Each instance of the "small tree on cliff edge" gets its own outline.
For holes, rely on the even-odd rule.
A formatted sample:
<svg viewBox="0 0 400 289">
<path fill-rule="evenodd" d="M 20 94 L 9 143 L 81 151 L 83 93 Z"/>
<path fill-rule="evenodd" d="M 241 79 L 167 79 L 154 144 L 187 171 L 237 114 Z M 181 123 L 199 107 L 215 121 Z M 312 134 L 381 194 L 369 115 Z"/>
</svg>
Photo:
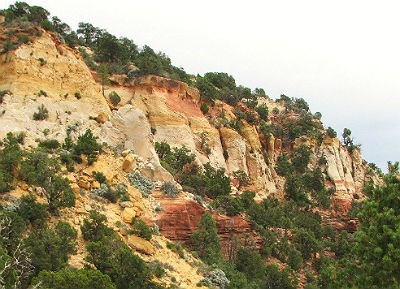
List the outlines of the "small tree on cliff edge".
<svg viewBox="0 0 400 289">
<path fill-rule="evenodd" d="M 221 257 L 221 248 L 220 241 L 219 237 L 217 233 L 216 223 L 212 217 L 210 213 L 207 212 L 202 215 L 199 225 L 199 228 L 195 231 L 191 237 L 191 241 L 194 249 L 198 252 L 199 255 L 206 263 L 211 264 L 215 263 L 219 261 Z"/>
</svg>

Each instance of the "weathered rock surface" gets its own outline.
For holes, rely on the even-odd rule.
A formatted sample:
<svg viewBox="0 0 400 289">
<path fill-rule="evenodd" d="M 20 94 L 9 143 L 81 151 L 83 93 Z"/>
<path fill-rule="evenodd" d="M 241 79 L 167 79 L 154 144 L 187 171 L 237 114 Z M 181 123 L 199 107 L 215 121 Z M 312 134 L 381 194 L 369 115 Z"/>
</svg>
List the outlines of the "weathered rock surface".
<svg viewBox="0 0 400 289">
<path fill-rule="evenodd" d="M 97 133 L 98 125 L 95 120 L 89 120 L 89 116 L 95 117 L 101 113 L 103 122 L 109 116 L 110 110 L 101 92 L 100 86 L 96 83 L 90 71 L 84 62 L 75 51 L 59 43 L 54 36 L 44 31 L 41 36 L 37 38 L 31 43 L 22 45 L 14 51 L 0 55 L 0 90 L 10 90 L 12 94 L 5 97 L 1 106 L 3 113 L 0 119 L 0 139 L 9 131 L 16 132 L 27 131 L 27 145 L 33 144 L 35 139 L 44 137 L 43 131 L 47 132 L 47 137 L 63 140 L 66 134 L 66 128 L 70 126 L 73 133 L 78 134 L 90 128 Z M 42 104 L 49 111 L 49 117 L 41 121 L 33 121 L 33 115 Z"/>
<path fill-rule="evenodd" d="M 153 245 L 148 241 L 144 239 L 134 235 L 129 235 L 127 238 L 127 244 L 133 249 L 134 249 L 139 252 L 148 255 L 154 255 L 155 253 L 155 249 Z"/>
<path fill-rule="evenodd" d="M 163 209 L 156 221 L 161 233 L 166 237 L 171 240 L 179 242 L 187 242 L 194 231 L 197 230 L 199 222 L 205 210 L 200 204 L 193 200 L 187 199 L 179 199 L 163 197 L 157 199 Z M 227 241 L 231 238 L 233 234 L 239 235 L 245 233 L 251 232 L 250 225 L 245 219 L 239 216 L 231 217 L 215 214 L 213 216 L 217 223 L 217 230 L 222 242 Z"/>
</svg>

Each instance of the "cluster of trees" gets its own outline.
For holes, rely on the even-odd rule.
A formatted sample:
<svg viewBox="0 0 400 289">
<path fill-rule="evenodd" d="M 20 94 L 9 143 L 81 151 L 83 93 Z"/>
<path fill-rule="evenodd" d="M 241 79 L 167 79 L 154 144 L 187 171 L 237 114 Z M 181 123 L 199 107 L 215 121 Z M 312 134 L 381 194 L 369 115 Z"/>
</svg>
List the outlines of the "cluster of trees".
<svg viewBox="0 0 400 289">
<path fill-rule="evenodd" d="M 9 132 L 0 147 L 0 192 L 7 192 L 14 188 L 14 183 L 19 180 L 25 181 L 28 184 L 43 188 L 43 193 L 48 203 L 48 208 L 51 213 L 57 214 L 59 208 L 74 206 L 75 201 L 75 197 L 70 186 L 68 179 L 64 178 L 60 165 L 65 164 L 69 170 L 73 170 L 74 166 L 74 162 L 82 162 L 82 156 L 86 156 L 89 164 L 95 161 L 99 152 L 101 147 L 97 142 L 91 131 L 87 130 L 84 134 L 80 135 L 75 144 L 69 135 L 62 146 L 57 140 L 48 140 L 40 142 L 39 146 L 30 150 L 25 150 L 20 147 L 24 137 L 24 134 L 14 135 Z"/>
<path fill-rule="evenodd" d="M 86 247 L 88 252 L 87 261 L 94 265 L 101 273 L 107 275 L 115 285 L 117 289 L 141 288 L 150 289 L 162 289 L 163 287 L 151 281 L 153 274 L 149 267 L 141 258 L 134 254 L 131 249 L 127 246 L 113 230 L 106 225 L 107 219 L 105 216 L 95 211 L 91 211 L 89 218 L 85 219 L 81 229 L 85 241 L 87 241 Z"/>
<path fill-rule="evenodd" d="M 249 88 L 241 86 L 237 86 L 234 77 L 226 73 L 220 72 L 207 72 L 203 76 L 197 75 L 195 84 L 198 89 L 203 100 L 213 103 L 217 99 L 221 100 L 227 103 L 232 105 L 236 105 L 239 101 L 243 100 L 248 106 L 254 108 L 257 104 L 257 97 L 262 96 L 266 96 L 265 91 L 261 88 L 256 88 L 254 92 Z"/>
<path fill-rule="evenodd" d="M 79 23 L 79 27 L 76 32 L 71 29 L 70 26 L 63 22 L 56 16 L 50 18 L 50 13 L 44 8 L 37 6 L 31 6 L 24 2 L 17 2 L 8 8 L 0 11 L 0 15 L 5 15 L 7 25 L 12 26 L 19 26 L 23 23 L 26 23 L 41 27 L 46 30 L 55 32 L 59 38 L 73 48 L 79 45 L 83 45 L 91 48 L 94 52 L 93 58 L 86 54 L 84 58 L 89 62 L 92 69 L 99 69 L 96 63 L 104 65 L 110 73 L 130 73 L 131 76 L 138 75 L 154 74 L 180 80 L 186 82 L 190 82 L 190 77 L 183 69 L 172 65 L 170 58 L 163 53 L 155 51 L 147 45 L 139 49 L 137 45 L 130 39 L 124 37 L 118 38 L 105 30 L 94 26 L 89 23 Z M 136 71 L 129 69 L 130 64 L 133 64 L 140 69 Z"/>
<path fill-rule="evenodd" d="M 164 142 L 154 144 L 155 148 L 163 167 L 173 174 L 176 180 L 184 186 L 187 191 L 193 192 L 201 196 L 206 196 L 213 199 L 219 196 L 226 196 L 230 194 L 231 190 L 229 177 L 225 176 L 225 171 L 221 168 L 215 169 L 208 163 L 204 165 L 204 171 L 201 170 L 199 166 L 195 164 L 195 156 L 190 150 L 185 147 L 171 149 L 168 143 Z"/>
<path fill-rule="evenodd" d="M 4 207 L 0 209 L 0 261 L 0 285 L 6 288 L 28 288 L 29 284 L 37 282 L 32 279 L 42 271 L 57 271 L 67 266 L 67 262 L 69 255 L 75 251 L 75 241 L 77 234 L 75 230 L 66 222 L 60 221 L 52 228 L 47 225 L 48 216 L 47 209 L 47 205 L 37 203 L 36 198 L 32 195 L 28 195 L 20 198 L 17 203 L 12 206 Z"/>
<path fill-rule="evenodd" d="M 306 114 L 301 114 L 297 117 L 293 118 L 286 118 L 285 114 L 281 114 L 274 122 L 270 123 L 265 122 L 261 122 L 259 129 L 262 134 L 268 139 L 268 138 L 271 133 L 276 137 L 281 138 L 283 147 L 288 147 L 292 144 L 295 139 L 301 136 L 307 136 L 316 139 L 321 143 L 323 139 L 322 124 L 318 122 L 314 121 L 313 116 L 309 113 L 304 113 Z"/>
<path fill-rule="evenodd" d="M 245 192 L 238 198 L 243 209 L 252 223 L 253 227 L 263 239 L 263 246 L 260 251 L 242 244 L 234 248 L 235 252 L 229 256 L 222 257 L 221 246 L 216 229 L 216 224 L 210 213 L 205 213 L 200 222 L 198 230 L 191 236 L 191 246 L 207 264 L 213 264 L 224 271 L 230 282 L 226 288 L 296 288 L 296 272 L 303 268 L 306 272 L 308 285 L 304 288 L 396 288 L 400 287 L 399 246 L 398 239 L 399 229 L 397 225 L 400 220 L 400 205 L 398 198 L 400 191 L 399 166 L 396 162 L 391 168 L 389 174 L 384 177 L 384 184 L 376 187 L 369 185 L 364 189 L 369 198 L 356 207 L 350 214 L 359 218 L 360 228 L 353 234 L 343 231 L 338 232 L 331 227 L 322 225 L 320 215 L 311 211 L 307 207 L 292 200 L 282 203 L 270 197 L 259 203 L 254 202 L 254 192 Z M 263 261 L 267 256 L 272 256 L 289 265 L 282 271 L 273 266 L 265 266 Z M 324 254 L 327 250 L 334 253 L 334 257 Z M 313 270 L 308 272 L 309 268 L 304 264 L 312 264 Z M 321 255 L 316 258 L 317 252 Z"/>
<path fill-rule="evenodd" d="M 77 30 L 77 34 L 82 45 L 89 47 L 95 52 L 93 60 L 107 66 L 110 73 L 125 73 L 131 76 L 140 75 L 154 74 L 180 80 L 186 82 L 190 82 L 190 77 L 183 69 L 172 65 L 171 60 L 168 56 L 160 52 L 156 52 L 150 47 L 146 45 L 139 49 L 137 45 L 131 40 L 127 38 L 118 38 L 105 30 L 94 26 L 89 23 L 79 23 L 79 27 Z M 134 64 L 140 70 L 130 70 L 129 65 Z"/>
<path fill-rule="evenodd" d="M 119 237 L 113 230 L 106 225 L 106 217 L 95 211 L 90 211 L 90 217 L 86 219 L 81 227 L 82 234 L 86 242 L 88 253 L 87 262 L 91 265 L 79 270 L 70 267 L 67 263 L 69 256 L 76 252 L 76 243 L 77 231 L 66 222 L 60 221 L 52 226 L 48 225 L 47 205 L 39 204 L 33 195 L 28 195 L 20 198 L 14 206 L 0 208 L 0 287 L 5 288 L 24 288 L 97 289 L 125 289 L 133 288 L 162 289 L 163 287 L 152 282 L 153 271 L 149 267 L 141 258 L 133 254 L 131 250 Z M 91 269 L 94 265 L 97 269 Z"/>
<path fill-rule="evenodd" d="M 384 176 L 384 181 L 383 185 L 375 187 L 369 184 L 365 189 L 365 193 L 369 196 L 361 204 L 353 214 L 359 218 L 360 226 L 356 232 L 351 236 L 346 234 L 337 236 L 337 246 L 333 246 L 337 259 L 327 257 L 321 260 L 319 267 L 319 283 L 321 287 L 330 288 L 398 288 L 400 285 L 400 279 L 399 254 L 400 249 L 398 240 L 399 230 L 398 224 L 400 219 L 400 206 L 398 198 L 400 191 L 400 182 L 398 177 L 399 171 L 398 161 L 394 169 Z"/>
<path fill-rule="evenodd" d="M 302 205 L 310 205 L 311 201 L 308 197 L 308 192 L 315 199 L 318 205 L 324 208 L 328 208 L 330 204 L 330 192 L 327 191 L 324 185 L 324 180 L 322 172 L 318 167 L 312 170 L 308 168 L 309 160 L 310 162 L 311 151 L 307 146 L 302 145 L 293 150 L 293 151 L 290 155 L 286 154 L 280 155 L 277 160 L 276 171 L 279 175 L 283 176 L 287 179 L 285 183 L 286 199 L 293 200 Z"/>
</svg>

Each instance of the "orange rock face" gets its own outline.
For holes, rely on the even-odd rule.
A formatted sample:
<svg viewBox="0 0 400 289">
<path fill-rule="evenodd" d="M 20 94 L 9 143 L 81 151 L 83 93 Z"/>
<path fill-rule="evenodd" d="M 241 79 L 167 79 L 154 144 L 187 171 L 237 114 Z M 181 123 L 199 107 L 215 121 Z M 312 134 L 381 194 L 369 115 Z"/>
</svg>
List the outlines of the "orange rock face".
<svg viewBox="0 0 400 289">
<path fill-rule="evenodd" d="M 346 198 L 341 198 L 334 196 L 332 199 L 332 201 L 333 207 L 336 213 L 340 215 L 347 215 L 347 214 L 352 207 L 352 199 Z"/>
<path fill-rule="evenodd" d="M 188 200 L 165 198 L 157 198 L 157 200 L 163 209 L 159 216 L 159 218 L 156 222 L 162 235 L 173 241 L 184 243 L 188 241 L 191 235 L 198 227 L 201 217 L 206 210 L 198 203 L 192 200 Z M 217 230 L 222 242 L 228 241 L 231 237 L 233 235 L 246 233 L 251 231 L 249 222 L 240 216 L 230 217 L 222 215 L 212 214 L 217 223 Z"/>
</svg>

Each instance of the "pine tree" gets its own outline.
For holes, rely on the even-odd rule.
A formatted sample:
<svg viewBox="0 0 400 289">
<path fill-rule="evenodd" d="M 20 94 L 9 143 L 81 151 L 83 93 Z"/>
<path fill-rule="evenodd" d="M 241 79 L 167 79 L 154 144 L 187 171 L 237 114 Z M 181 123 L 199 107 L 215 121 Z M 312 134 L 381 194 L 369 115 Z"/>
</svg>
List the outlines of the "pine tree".
<svg viewBox="0 0 400 289">
<path fill-rule="evenodd" d="M 221 257 L 221 248 L 220 241 L 219 237 L 217 233 L 216 223 L 212 217 L 210 213 L 207 212 L 202 215 L 199 225 L 199 228 L 195 231 L 191 237 L 193 248 L 197 251 L 199 255 L 206 263 L 211 264 L 218 262 Z"/>
</svg>

